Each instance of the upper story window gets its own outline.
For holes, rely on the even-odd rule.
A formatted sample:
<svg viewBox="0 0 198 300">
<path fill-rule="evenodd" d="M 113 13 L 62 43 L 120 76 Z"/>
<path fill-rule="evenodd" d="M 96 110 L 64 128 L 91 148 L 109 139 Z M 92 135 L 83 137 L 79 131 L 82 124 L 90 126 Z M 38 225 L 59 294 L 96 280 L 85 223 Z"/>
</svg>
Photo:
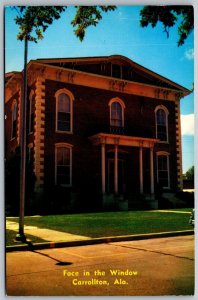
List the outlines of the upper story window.
<svg viewBox="0 0 198 300">
<path fill-rule="evenodd" d="M 109 102 L 110 110 L 110 126 L 115 127 L 124 127 L 124 110 L 125 106 L 124 102 L 120 99 L 118 98 L 114 98 Z"/>
<path fill-rule="evenodd" d="M 159 105 L 161 106 L 157 106 L 155 110 L 156 128 L 156 138 L 160 140 L 162 142 L 168 142 L 168 111 L 165 106 Z"/>
<path fill-rule="evenodd" d="M 169 154 L 166 152 L 158 152 L 157 155 L 157 181 L 160 186 L 164 188 L 170 188 L 169 168 Z"/>
<path fill-rule="evenodd" d="M 118 78 L 122 78 L 122 67 L 121 66 L 116 64 L 112 64 L 112 68 L 111 73 L 112 73 L 112 77 Z"/>
<path fill-rule="evenodd" d="M 113 102 L 111 106 L 111 126 L 113 126 L 122 127 L 122 108 L 120 103 L 118 102 Z"/>
<path fill-rule="evenodd" d="M 63 89 L 58 91 L 57 91 L 55 95 L 56 99 L 56 131 L 65 132 L 70 132 L 70 134 L 73 130 L 73 102 L 74 98 L 72 93 L 65 89 Z"/>
<path fill-rule="evenodd" d="M 12 139 L 16 138 L 17 132 L 17 104 L 15 99 L 12 105 L 12 126 L 11 137 Z"/>
<path fill-rule="evenodd" d="M 29 133 L 32 133 L 34 129 L 34 124 L 35 108 L 35 96 L 32 92 L 30 95 L 29 110 Z"/>
<path fill-rule="evenodd" d="M 72 145 L 68 144 L 56 144 L 55 149 L 55 182 L 57 185 L 64 186 L 71 186 L 72 184 Z"/>
</svg>

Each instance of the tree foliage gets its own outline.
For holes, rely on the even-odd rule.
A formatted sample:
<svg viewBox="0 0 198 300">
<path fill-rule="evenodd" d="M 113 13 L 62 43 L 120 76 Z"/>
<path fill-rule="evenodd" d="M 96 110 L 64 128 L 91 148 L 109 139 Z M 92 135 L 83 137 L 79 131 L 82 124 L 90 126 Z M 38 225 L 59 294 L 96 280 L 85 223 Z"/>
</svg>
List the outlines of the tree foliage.
<svg viewBox="0 0 198 300">
<path fill-rule="evenodd" d="M 19 25 L 19 32 L 16 38 L 22 41 L 27 37 L 28 40 L 36 43 L 43 38 L 43 33 L 47 30 L 48 26 L 52 24 L 54 20 L 58 20 L 63 12 L 67 9 L 67 6 L 15 6 L 14 8 L 18 13 L 15 19 L 16 24 Z M 81 42 L 84 38 L 86 29 L 90 26 L 96 26 L 102 18 L 102 13 L 115 10 L 117 6 L 75 6 L 76 10 L 76 13 L 71 23 L 74 28 L 74 32 Z"/>
<path fill-rule="evenodd" d="M 183 45 L 186 39 L 193 30 L 194 28 L 194 17 L 193 6 L 144 6 L 144 8 L 140 11 L 141 21 L 140 19 L 140 24 L 142 27 L 146 27 L 150 24 L 153 28 L 160 22 L 162 23 L 164 27 L 164 31 L 167 35 L 169 38 L 170 28 L 174 26 L 178 23 L 178 36 L 179 34 L 178 46 L 179 46 Z"/>
<path fill-rule="evenodd" d="M 186 172 L 185 177 L 186 179 L 190 180 L 194 180 L 194 166 L 190 167 L 192 168 L 188 168 L 190 169 Z"/>
<path fill-rule="evenodd" d="M 98 23 L 102 18 L 102 12 L 107 12 L 113 10 L 117 9 L 116 8 L 115 6 L 76 6 L 77 11 L 75 16 L 71 23 L 76 28 L 74 31 L 75 35 L 82 41 L 84 38 L 86 29 L 90 26 L 96 26 Z"/>
</svg>

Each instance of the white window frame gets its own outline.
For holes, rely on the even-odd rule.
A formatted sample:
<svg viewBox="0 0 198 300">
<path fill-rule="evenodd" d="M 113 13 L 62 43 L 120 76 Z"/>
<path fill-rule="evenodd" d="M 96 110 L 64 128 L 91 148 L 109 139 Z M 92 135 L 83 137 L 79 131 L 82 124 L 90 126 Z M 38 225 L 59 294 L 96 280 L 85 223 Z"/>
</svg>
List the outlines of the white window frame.
<svg viewBox="0 0 198 300">
<path fill-rule="evenodd" d="M 117 127 L 114 125 L 112 125 L 112 104 L 116 102 L 117 102 L 121 105 L 122 113 L 122 127 L 124 127 L 124 122 L 125 124 L 124 119 L 124 110 L 126 107 L 124 103 L 120 98 L 116 97 L 117 98 L 114 98 L 110 100 L 108 106 L 109 104 L 110 110 L 110 126 L 114 126 Z"/>
<path fill-rule="evenodd" d="M 164 189 L 170 189 L 170 160 L 169 162 L 170 153 L 165 151 L 159 151 L 156 153 L 157 163 L 157 181 L 159 184 L 159 177 L 158 162 L 158 157 L 165 156 L 167 159 L 167 167 L 168 171 L 167 169 L 168 175 L 168 186 L 163 186 Z"/>
<path fill-rule="evenodd" d="M 169 112 L 167 108 L 163 105 L 160 105 L 156 107 L 155 110 L 155 118 L 156 134 L 156 139 L 158 139 L 160 140 L 157 142 L 162 143 L 169 143 L 168 127 L 168 118 Z M 158 110 L 163 110 L 165 113 L 166 121 L 165 119 L 166 125 L 166 140 L 163 140 L 165 141 L 159 139 L 158 137 L 158 130 L 157 115 Z"/>
<path fill-rule="evenodd" d="M 68 184 L 62 184 L 59 186 L 68 187 L 72 187 L 72 149 L 73 145 L 66 143 L 58 143 L 56 144 L 55 145 L 55 183 L 57 186 L 57 149 L 60 148 L 66 148 L 70 150 L 70 183 Z"/>
<path fill-rule="evenodd" d="M 72 93 L 68 90 L 64 88 L 65 89 L 61 89 L 59 90 L 55 93 L 56 103 L 56 118 L 55 123 L 56 121 L 55 128 L 56 132 L 63 133 L 68 133 L 72 134 L 73 132 L 73 105 L 74 97 Z M 59 95 L 61 94 L 65 94 L 69 97 L 70 101 L 70 130 L 66 131 L 67 130 L 59 130 L 58 127 L 58 103 Z"/>
<path fill-rule="evenodd" d="M 17 138 L 17 101 L 15 99 L 12 104 L 11 110 L 12 114 L 12 121 L 11 136 L 11 140 Z M 13 124 L 15 120 L 16 122 L 16 134 L 14 137 L 13 134 L 13 129 L 14 131 Z M 16 108 L 16 116 L 15 113 L 15 106 Z"/>
</svg>

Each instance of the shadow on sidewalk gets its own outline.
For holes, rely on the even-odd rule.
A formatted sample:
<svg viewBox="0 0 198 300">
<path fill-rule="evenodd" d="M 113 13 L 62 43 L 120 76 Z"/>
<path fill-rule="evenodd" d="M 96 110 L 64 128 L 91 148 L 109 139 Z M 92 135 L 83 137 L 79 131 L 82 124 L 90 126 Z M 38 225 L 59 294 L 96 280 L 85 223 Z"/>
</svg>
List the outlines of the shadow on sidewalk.
<svg viewBox="0 0 198 300">
<path fill-rule="evenodd" d="M 25 240 L 27 241 L 23 241 L 28 245 L 28 250 L 32 252 L 36 253 L 49 258 L 49 259 L 53 260 L 57 262 L 56 265 L 61 266 L 65 266 L 73 264 L 71 262 L 67 262 L 61 261 L 55 258 L 50 256 L 50 255 L 40 252 L 36 250 L 34 250 L 34 244 L 33 246 L 32 242 Z"/>
</svg>

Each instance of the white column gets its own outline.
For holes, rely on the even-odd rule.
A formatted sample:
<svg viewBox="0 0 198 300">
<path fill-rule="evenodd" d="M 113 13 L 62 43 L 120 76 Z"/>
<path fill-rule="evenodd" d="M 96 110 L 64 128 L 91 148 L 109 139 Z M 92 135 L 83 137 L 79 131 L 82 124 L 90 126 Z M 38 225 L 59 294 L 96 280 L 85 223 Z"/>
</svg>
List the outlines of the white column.
<svg viewBox="0 0 198 300">
<path fill-rule="evenodd" d="M 118 193 L 118 146 L 119 145 L 115 144 L 115 148 L 114 163 L 114 192 L 117 193 Z"/>
<path fill-rule="evenodd" d="M 151 146 L 150 151 L 150 178 L 151 190 L 151 194 L 154 194 L 154 179 L 153 164 L 153 149 Z"/>
<path fill-rule="evenodd" d="M 101 171 L 102 175 L 102 193 L 104 194 L 106 190 L 105 185 L 105 180 L 106 182 L 105 175 L 105 143 L 102 143 L 101 146 L 101 167 L 102 173 Z"/>
<path fill-rule="evenodd" d="M 139 174 L 140 178 L 139 177 L 140 181 L 140 192 L 142 195 L 143 191 L 143 154 L 142 156 L 143 152 L 142 154 L 143 149 L 142 146 L 140 146 L 139 151 L 139 172 L 140 176 Z"/>
</svg>

